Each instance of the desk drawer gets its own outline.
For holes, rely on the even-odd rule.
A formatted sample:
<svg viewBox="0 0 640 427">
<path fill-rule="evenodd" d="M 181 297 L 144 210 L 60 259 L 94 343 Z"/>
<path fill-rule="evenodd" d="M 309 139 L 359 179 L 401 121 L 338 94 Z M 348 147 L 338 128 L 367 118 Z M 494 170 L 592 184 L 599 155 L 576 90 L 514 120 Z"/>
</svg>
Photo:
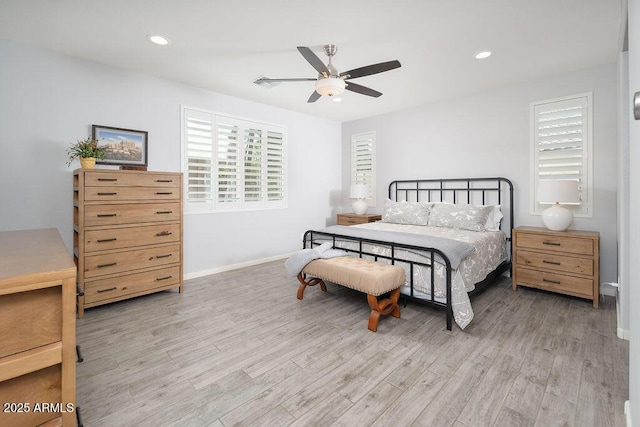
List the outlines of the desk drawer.
<svg viewBox="0 0 640 427">
<path fill-rule="evenodd" d="M 171 223 L 169 224 L 120 228 L 114 228 L 99 230 L 91 230 L 85 232 L 85 253 L 88 253 L 101 250 L 115 249 L 144 246 L 154 244 L 176 242 L 180 241 L 181 235 L 181 227 L 179 223 Z"/>
<path fill-rule="evenodd" d="M 88 282 L 85 285 L 85 303 L 90 304 L 95 302 L 117 298 L 122 296 L 173 285 L 177 286 L 180 282 L 180 266 L 173 266 L 175 267 L 163 268 L 146 272 L 114 277 Z"/>
<path fill-rule="evenodd" d="M 516 265 L 553 270 L 559 272 L 571 273 L 592 276 L 594 272 L 594 259 L 563 256 L 558 254 L 548 253 L 532 252 L 523 250 L 519 250 L 517 253 Z"/>
<path fill-rule="evenodd" d="M 558 292 L 591 299 L 593 298 L 593 279 L 588 279 L 547 272 L 533 270 L 517 267 L 516 270 L 517 284 L 523 284 L 541 289 Z"/>
<path fill-rule="evenodd" d="M 577 254 L 590 256 L 594 254 L 593 240 L 589 239 L 563 236 L 552 236 L 540 234 L 526 233 L 521 232 L 517 234 L 517 248 L 535 249 L 554 252 Z"/>
<path fill-rule="evenodd" d="M 133 204 L 92 205 L 86 205 L 84 213 L 84 226 L 115 225 L 150 222 L 171 221 L 178 221 L 181 217 L 181 210 L 180 203 L 137 203 Z"/>
<path fill-rule="evenodd" d="M 149 248 L 143 248 L 135 250 L 128 250 L 114 253 L 85 256 L 84 268 L 85 270 L 84 275 L 86 279 L 111 274 L 151 267 L 161 267 L 168 264 L 179 263 L 181 259 L 180 243 L 171 245 Z"/>
<path fill-rule="evenodd" d="M 0 358 L 62 340 L 62 286 L 54 286 L 47 288 L 0 296 Z"/>
</svg>

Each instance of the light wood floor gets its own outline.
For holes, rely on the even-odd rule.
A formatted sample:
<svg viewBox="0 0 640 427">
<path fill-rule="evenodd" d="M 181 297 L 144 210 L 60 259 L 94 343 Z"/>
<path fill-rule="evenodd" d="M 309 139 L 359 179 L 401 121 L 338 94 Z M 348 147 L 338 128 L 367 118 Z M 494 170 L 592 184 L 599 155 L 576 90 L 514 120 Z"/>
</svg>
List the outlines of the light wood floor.
<svg viewBox="0 0 640 427">
<path fill-rule="evenodd" d="M 473 299 L 475 318 L 467 330 L 446 331 L 443 311 L 409 303 L 400 318 L 381 318 L 377 334 L 367 330 L 368 308 L 364 295 L 329 283 L 327 294 L 316 287 L 306 289 L 304 301 L 296 300 L 297 279 L 286 277 L 283 260 L 185 282 L 185 293 L 166 292 L 88 310 L 84 318 L 78 320 L 77 336 L 85 361 L 78 365 L 77 399 L 86 426 L 231 426 L 236 425 L 447 426 L 624 426 L 623 402 L 628 398 L 628 343 L 615 337 L 615 305 L 612 297 L 605 297 L 598 311 L 588 301 L 520 288 L 514 294 L 506 277 Z"/>
</svg>

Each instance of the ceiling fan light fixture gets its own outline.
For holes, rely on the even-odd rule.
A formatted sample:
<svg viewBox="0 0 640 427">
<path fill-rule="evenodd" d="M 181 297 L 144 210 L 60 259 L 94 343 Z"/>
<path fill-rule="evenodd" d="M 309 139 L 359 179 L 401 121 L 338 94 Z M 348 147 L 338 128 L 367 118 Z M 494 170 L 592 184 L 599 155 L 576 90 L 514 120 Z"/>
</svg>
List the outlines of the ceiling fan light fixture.
<svg viewBox="0 0 640 427">
<path fill-rule="evenodd" d="M 329 97 L 340 95 L 345 92 L 345 83 L 342 79 L 335 77 L 330 77 L 326 78 L 320 79 L 316 82 L 316 92 L 323 96 L 331 96 Z"/>
</svg>

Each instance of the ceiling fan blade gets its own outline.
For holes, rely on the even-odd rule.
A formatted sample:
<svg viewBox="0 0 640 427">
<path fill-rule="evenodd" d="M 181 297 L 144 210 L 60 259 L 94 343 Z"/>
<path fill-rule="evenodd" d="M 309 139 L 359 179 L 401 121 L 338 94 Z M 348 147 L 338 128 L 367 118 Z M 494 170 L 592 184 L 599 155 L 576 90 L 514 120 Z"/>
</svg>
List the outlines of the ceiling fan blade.
<svg viewBox="0 0 640 427">
<path fill-rule="evenodd" d="M 318 72 L 326 77 L 328 77 L 330 73 L 327 67 L 313 52 L 310 48 L 298 46 L 297 48 L 302 55 Z"/>
<path fill-rule="evenodd" d="M 321 96 L 319 93 L 314 90 L 314 91 L 309 98 L 307 102 L 310 103 L 316 102 Z"/>
<path fill-rule="evenodd" d="M 400 61 L 395 60 L 391 61 L 380 63 L 358 68 L 348 71 L 340 73 L 340 77 L 346 76 L 350 79 L 362 77 L 388 71 L 397 68 L 401 67 Z"/>
<path fill-rule="evenodd" d="M 317 81 L 317 78 L 271 78 L 263 77 L 254 81 L 254 83 L 259 84 L 262 82 L 288 82 L 307 81 Z"/>
<path fill-rule="evenodd" d="M 351 91 L 361 94 L 373 97 L 378 97 L 382 95 L 382 93 L 364 86 L 349 82 L 347 80 L 345 89 Z"/>
</svg>

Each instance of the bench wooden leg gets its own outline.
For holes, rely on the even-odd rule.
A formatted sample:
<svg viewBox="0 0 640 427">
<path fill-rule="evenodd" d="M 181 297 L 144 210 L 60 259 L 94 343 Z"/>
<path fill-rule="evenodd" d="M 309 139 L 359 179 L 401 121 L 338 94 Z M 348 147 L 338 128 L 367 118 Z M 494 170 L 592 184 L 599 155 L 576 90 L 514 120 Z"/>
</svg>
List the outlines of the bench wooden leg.
<svg viewBox="0 0 640 427">
<path fill-rule="evenodd" d="M 400 318 L 400 308 L 397 302 L 400 294 L 400 287 L 391 292 L 390 297 L 379 300 L 376 296 L 367 293 L 367 298 L 368 304 L 371 309 L 371 312 L 368 323 L 368 329 L 376 333 L 380 315 L 386 315 L 391 314 L 393 317 Z"/>
<path fill-rule="evenodd" d="M 317 278 L 311 278 L 309 281 L 305 280 L 302 273 L 299 273 L 297 277 L 300 283 L 297 293 L 297 298 L 302 301 L 304 292 L 306 286 L 314 286 L 319 284 L 322 291 L 326 292 L 326 285 L 321 279 Z"/>
</svg>

